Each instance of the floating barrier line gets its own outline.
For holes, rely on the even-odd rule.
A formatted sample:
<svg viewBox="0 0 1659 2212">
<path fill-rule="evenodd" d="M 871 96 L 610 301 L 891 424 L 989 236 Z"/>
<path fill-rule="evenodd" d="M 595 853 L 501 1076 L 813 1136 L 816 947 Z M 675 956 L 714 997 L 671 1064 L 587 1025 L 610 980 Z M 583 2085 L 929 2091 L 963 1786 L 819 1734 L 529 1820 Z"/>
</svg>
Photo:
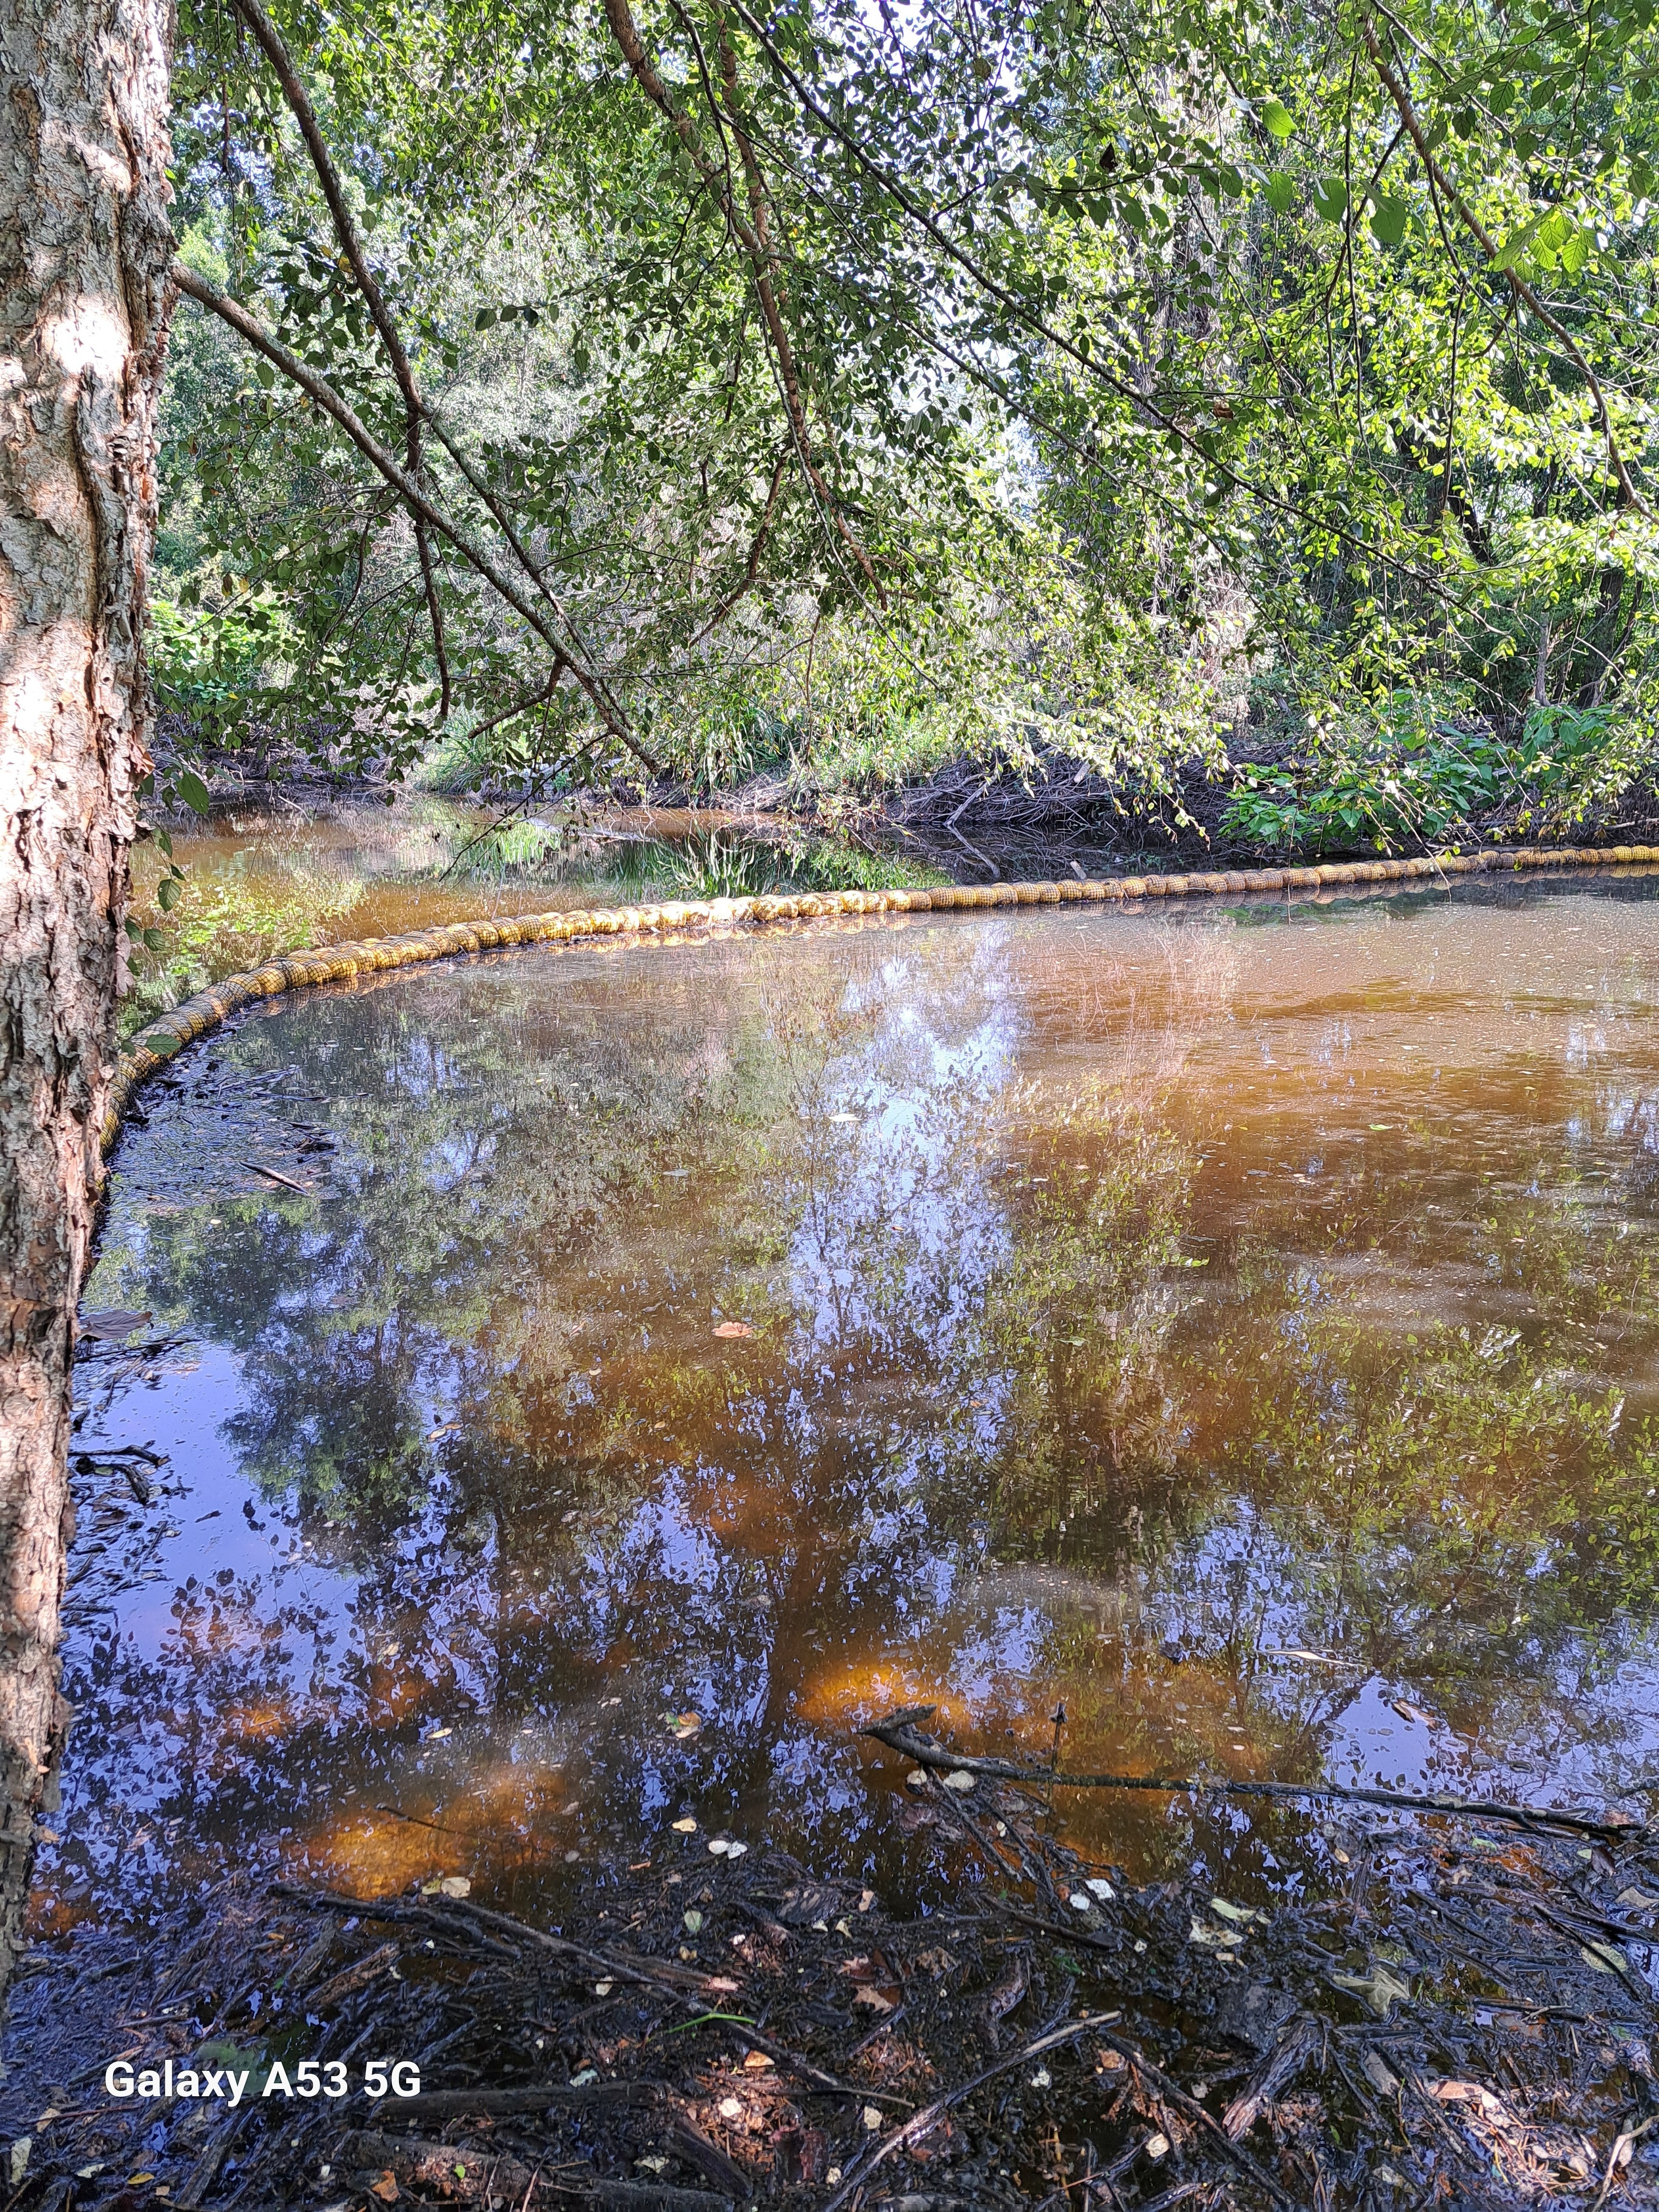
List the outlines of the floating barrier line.
<svg viewBox="0 0 1659 2212">
<path fill-rule="evenodd" d="M 304 987 L 343 981 L 431 960 L 526 945 L 667 936 L 712 927 L 757 927 L 835 916 L 896 915 L 1075 903 L 1135 903 L 1147 900 L 1324 890 L 1347 885 L 1443 879 L 1468 875 L 1514 875 L 1553 868 L 1659 864 L 1659 846 L 1621 846 L 1595 848 L 1533 848 L 1295 867 L 875 891 L 849 890 L 680 902 L 480 920 L 289 954 L 251 971 L 228 975 L 146 1027 L 119 1060 L 100 1139 L 106 1155 L 136 1090 L 188 1045 L 218 1028 L 245 1006 Z"/>
</svg>

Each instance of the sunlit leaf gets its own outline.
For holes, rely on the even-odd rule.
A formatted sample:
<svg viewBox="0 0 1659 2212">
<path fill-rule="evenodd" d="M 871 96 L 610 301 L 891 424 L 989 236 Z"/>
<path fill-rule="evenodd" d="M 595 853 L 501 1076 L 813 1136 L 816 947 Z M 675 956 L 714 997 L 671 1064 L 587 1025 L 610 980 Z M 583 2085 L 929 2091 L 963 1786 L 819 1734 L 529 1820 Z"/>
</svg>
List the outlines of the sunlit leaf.
<svg viewBox="0 0 1659 2212">
<path fill-rule="evenodd" d="M 1289 173 L 1283 171 L 1273 171 L 1265 179 L 1262 194 L 1274 211 L 1281 215 L 1289 212 L 1294 199 L 1294 183 Z"/>
<path fill-rule="evenodd" d="M 1398 246 L 1403 240 L 1411 210 L 1408 203 L 1401 198 L 1382 196 L 1377 201 L 1370 216 L 1370 227 L 1379 242 L 1389 247 Z"/>
</svg>

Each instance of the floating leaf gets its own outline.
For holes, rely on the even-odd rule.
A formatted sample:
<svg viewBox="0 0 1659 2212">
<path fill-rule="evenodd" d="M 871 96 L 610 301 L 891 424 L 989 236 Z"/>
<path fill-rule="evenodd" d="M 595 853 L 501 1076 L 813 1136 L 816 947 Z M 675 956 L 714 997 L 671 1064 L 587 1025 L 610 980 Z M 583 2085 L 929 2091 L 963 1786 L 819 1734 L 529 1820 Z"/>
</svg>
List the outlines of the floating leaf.
<svg viewBox="0 0 1659 2212">
<path fill-rule="evenodd" d="M 1189 1940 L 1203 1947 L 1224 1950 L 1237 1946 L 1244 1941 L 1243 1930 L 1216 1927 L 1210 1923 L 1200 1922 L 1194 1917 L 1191 1920 Z"/>
<path fill-rule="evenodd" d="M 966 1770 L 958 1769 L 951 1771 L 944 1778 L 944 1784 L 945 1788 L 959 1794 L 968 1794 L 975 1788 L 974 1776 Z"/>
<path fill-rule="evenodd" d="M 672 1823 L 673 1832 L 685 1834 L 696 1833 L 697 1825 L 696 1819 L 689 1816 Z"/>
<path fill-rule="evenodd" d="M 1401 2083 L 1375 2047 L 1367 2045 L 1360 2058 L 1361 2069 L 1375 2088 L 1383 2096 L 1391 2096 L 1397 2093 Z"/>
<path fill-rule="evenodd" d="M 1446 2079 L 1425 2085 L 1429 2096 L 1441 2102 L 1469 2102 L 1478 2106 L 1485 2118 L 1495 2118 L 1504 2112 L 1503 2102 L 1491 2091 L 1480 2084 L 1465 2080 Z"/>
<path fill-rule="evenodd" d="M 1594 1941 L 1581 1948 L 1580 1956 L 1591 1968 L 1601 1972 L 1626 1972 L 1628 1969 L 1628 1960 L 1623 1950 L 1607 1942 Z"/>
<path fill-rule="evenodd" d="M 1362 1976 L 1341 1971 L 1334 1971 L 1329 1977 L 1334 1986 L 1362 1996 L 1379 2017 L 1387 2018 L 1391 2004 L 1410 1998 L 1410 1983 L 1392 1973 L 1386 1965 L 1377 1964 L 1369 1975 Z"/>
<path fill-rule="evenodd" d="M 151 1318 L 150 1312 L 120 1310 L 105 1310 L 82 1315 L 79 1321 L 79 1334 L 99 1341 L 122 1342 Z"/>
<path fill-rule="evenodd" d="M 1392 1701 L 1392 1709 L 1402 1717 L 1412 1723 L 1432 1728 L 1438 1724 L 1437 1717 L 1425 1710 L 1402 1698 Z"/>
<path fill-rule="evenodd" d="M 751 1325 L 739 1321 L 726 1321 L 717 1324 L 713 1330 L 714 1337 L 723 1339 L 735 1339 L 753 1337 L 755 1332 Z"/>
</svg>

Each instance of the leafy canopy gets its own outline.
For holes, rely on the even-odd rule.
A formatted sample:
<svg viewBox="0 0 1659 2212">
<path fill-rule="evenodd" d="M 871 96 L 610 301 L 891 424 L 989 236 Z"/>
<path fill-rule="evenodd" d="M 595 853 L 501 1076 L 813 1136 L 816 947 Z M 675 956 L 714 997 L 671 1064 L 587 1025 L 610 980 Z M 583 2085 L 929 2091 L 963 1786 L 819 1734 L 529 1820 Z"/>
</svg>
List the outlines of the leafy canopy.
<svg viewBox="0 0 1659 2212">
<path fill-rule="evenodd" d="M 712 779 L 787 760 L 1068 749 L 1133 789 L 1163 788 L 1182 753 L 1218 746 L 1249 692 L 1294 735 L 1343 717 L 1382 737 L 1400 712 L 1513 744 L 1528 717 L 1570 712 L 1606 740 L 1548 800 L 1569 813 L 1648 749 L 1655 695 L 1651 611 L 1656 42 L 1650 3 L 1142 6 L 1025 0 L 795 1 L 613 0 L 570 11 L 469 0 L 417 10 L 216 1 L 181 18 L 176 137 L 186 292 L 210 312 L 181 318 L 170 398 L 162 691 L 229 737 L 270 727 L 403 766 L 457 714 L 480 768 L 544 781 L 661 771 Z M 213 681 L 258 635 L 260 687 Z"/>
</svg>

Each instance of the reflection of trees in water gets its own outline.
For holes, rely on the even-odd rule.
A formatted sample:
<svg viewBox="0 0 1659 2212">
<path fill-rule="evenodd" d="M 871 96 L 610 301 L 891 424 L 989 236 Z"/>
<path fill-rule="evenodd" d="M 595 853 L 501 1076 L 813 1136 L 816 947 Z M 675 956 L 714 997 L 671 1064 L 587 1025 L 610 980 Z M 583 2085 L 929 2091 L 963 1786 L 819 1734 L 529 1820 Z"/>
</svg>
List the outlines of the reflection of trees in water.
<svg viewBox="0 0 1659 2212">
<path fill-rule="evenodd" d="M 694 1753 L 699 1790 L 756 1805 L 780 1790 L 809 1819 L 862 1819 L 825 1736 L 888 1691 L 949 1684 L 1017 1728 L 1064 1682 L 1077 1738 L 1129 1759 L 1213 1758 L 1315 1771 L 1355 1678 L 1265 1664 L 1263 1644 L 1325 1650 L 1422 1693 L 1479 1737 L 1540 1750 L 1576 1699 L 1592 1761 L 1623 1746 L 1601 1692 L 1646 1615 L 1645 1580 L 1659 1551 L 1646 1443 L 1613 1425 L 1595 1366 L 1650 1362 L 1658 1337 L 1645 1259 L 1576 1203 L 1507 1190 L 1466 1228 L 1468 1272 L 1480 1297 L 1522 1312 L 1523 1331 L 1401 1327 L 1375 1308 L 1377 1268 L 1408 1273 L 1433 1255 L 1408 1161 L 1388 1186 L 1401 1225 L 1380 1255 L 1374 1207 L 1261 1219 L 1248 1249 L 1195 1237 L 1196 1153 L 1167 1126 L 1188 1045 L 1231 988 L 1227 966 L 1188 938 L 1132 991 L 1109 979 L 1110 1041 L 1071 1062 L 1027 1025 L 994 932 L 933 944 L 921 969 L 897 939 L 787 946 L 596 978 L 549 1001 L 512 965 L 295 1006 L 238 1039 L 334 1098 L 337 1194 L 323 1203 L 231 1200 L 154 1223 L 117 1258 L 120 1301 L 179 1315 L 243 1353 L 241 1401 L 222 1431 L 251 1478 L 353 1582 L 351 1622 L 331 1650 L 273 1587 L 239 1594 L 246 1638 L 209 1633 L 229 1600 L 188 1593 L 160 1663 L 88 1685 L 111 1728 L 136 1694 L 162 1715 L 150 1771 L 168 1808 L 225 1835 L 268 1829 L 273 1787 L 301 1833 L 355 1803 L 488 1805 L 504 1826 L 566 1765 L 599 1751 L 586 1798 L 620 1820 L 677 1798 L 695 1762 L 666 1741 L 654 1716 L 688 1705 L 708 1717 Z M 463 1705 L 482 1717 L 452 1770 L 411 1775 L 414 1738 Z M 619 1693 L 636 1748 L 618 1762 L 599 1700 Z M 753 1339 L 714 1342 L 716 1312 L 750 1322 Z M 181 1755 L 177 1791 L 161 1779 L 167 1743 Z M 1371 1253 L 1358 1276 L 1325 1264 Z"/>
</svg>

